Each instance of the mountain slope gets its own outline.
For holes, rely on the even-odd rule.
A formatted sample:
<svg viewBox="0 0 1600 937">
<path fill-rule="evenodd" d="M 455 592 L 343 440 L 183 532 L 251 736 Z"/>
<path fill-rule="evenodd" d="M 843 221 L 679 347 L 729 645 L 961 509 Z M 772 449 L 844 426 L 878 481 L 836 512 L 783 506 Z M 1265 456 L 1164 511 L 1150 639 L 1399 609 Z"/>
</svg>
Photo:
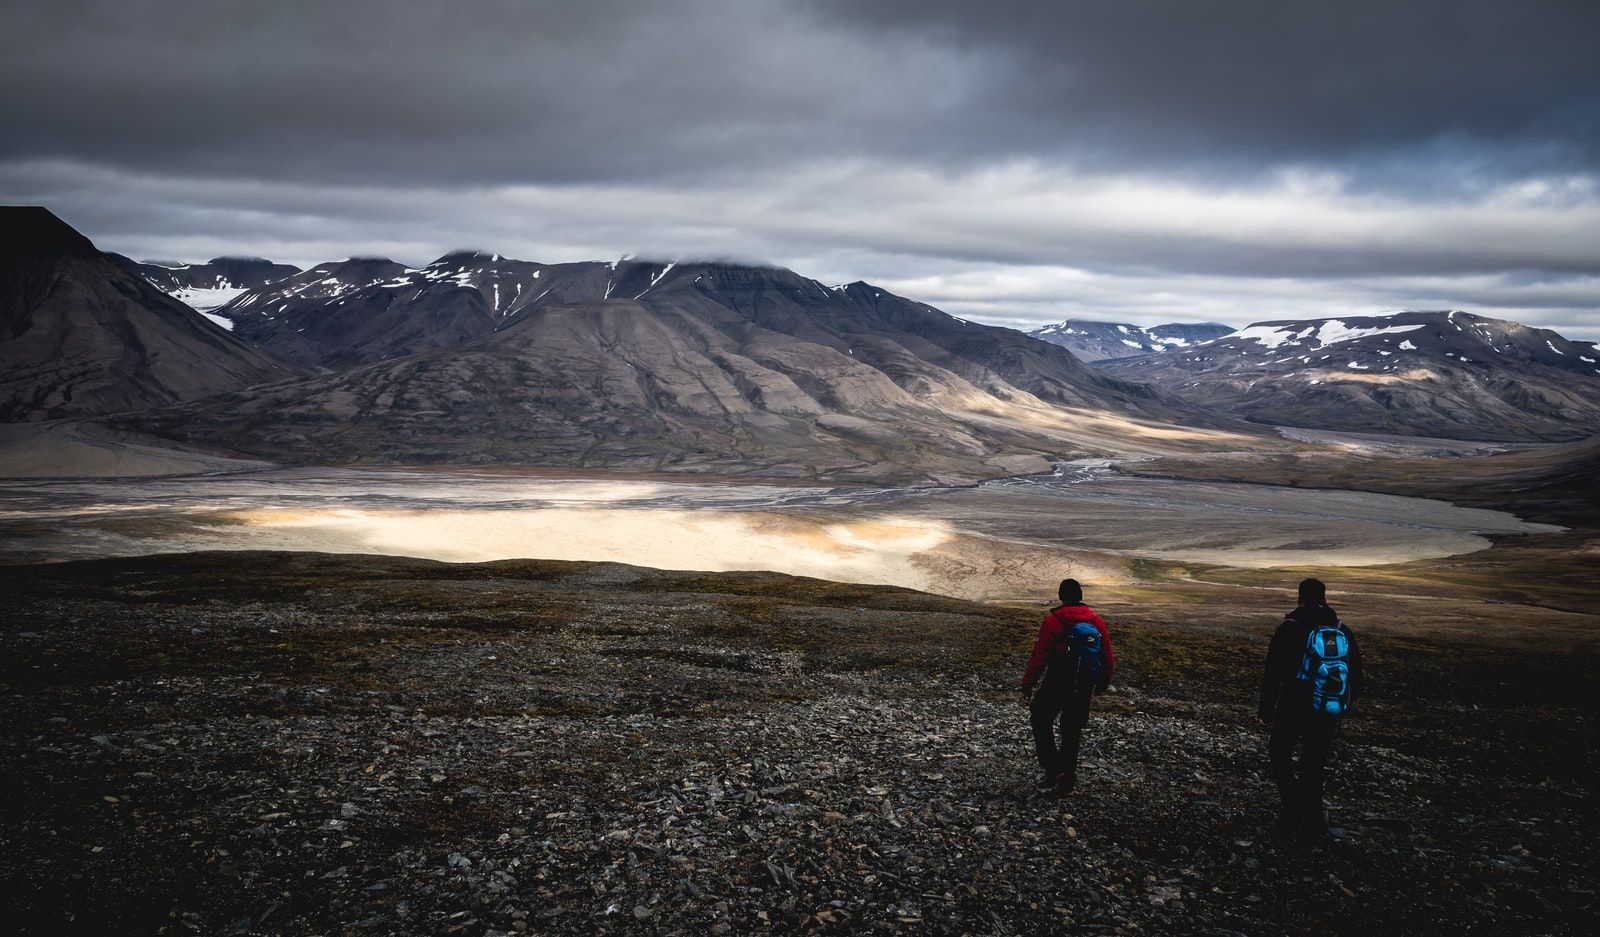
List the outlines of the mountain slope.
<svg viewBox="0 0 1600 937">
<path fill-rule="evenodd" d="M 0 422 L 19 422 L 156 407 L 297 375 L 278 361 L 229 334 L 133 273 L 44 208 L 0 207 Z"/>
<path fill-rule="evenodd" d="M 203 264 L 166 264 L 150 261 L 139 262 L 111 253 L 112 258 L 180 301 L 199 311 L 210 311 L 249 291 L 298 273 L 299 269 L 291 265 L 274 263 L 263 258 L 239 257 L 217 257 Z"/>
<path fill-rule="evenodd" d="M 1083 361 L 1089 362 L 1145 354 L 1189 346 L 1221 337 L 1232 332 L 1234 328 L 1218 323 L 1172 323 L 1145 329 L 1132 324 L 1070 319 L 1027 332 L 1031 336 L 1066 348 Z"/>
<path fill-rule="evenodd" d="M 1150 381 L 1197 404 L 1222 409 L 1254 421 L 1330 429 L 1510 441 L 1561 441 L 1586 437 L 1600 424 L 1600 356 L 1591 344 L 1569 341 L 1555 332 L 1458 312 L 1410 311 L 1375 317 L 1264 322 L 1185 351 L 1102 362 L 1097 369 L 1132 380 Z"/>
<path fill-rule="evenodd" d="M 973 324 L 861 283 L 830 288 L 786 270 L 725 265 L 622 263 L 543 268 L 568 299 L 528 301 L 475 340 L 152 415 L 135 420 L 137 426 L 166 436 L 299 461 L 481 462 L 650 468 L 691 467 L 794 476 L 969 479 L 1044 467 L 1044 455 L 1168 445 L 1184 437 L 1208 437 L 1227 445 L 1227 434 L 1170 425 L 1190 415 L 1155 390 L 1093 373 L 1064 350 L 1010 330 Z"/>
</svg>

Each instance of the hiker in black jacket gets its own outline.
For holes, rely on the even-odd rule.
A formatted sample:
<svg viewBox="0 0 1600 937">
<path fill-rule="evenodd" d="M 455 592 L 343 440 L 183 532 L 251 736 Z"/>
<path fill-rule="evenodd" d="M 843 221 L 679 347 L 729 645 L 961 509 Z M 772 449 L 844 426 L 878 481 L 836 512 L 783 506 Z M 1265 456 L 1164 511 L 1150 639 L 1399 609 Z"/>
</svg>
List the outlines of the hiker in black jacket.
<svg viewBox="0 0 1600 937">
<path fill-rule="evenodd" d="M 1340 721 L 1350 710 L 1360 688 L 1361 664 L 1354 636 L 1326 602 L 1326 585 L 1317 579 L 1305 579 L 1298 587 L 1298 607 L 1287 615 L 1271 640 L 1261 689 L 1259 716 L 1270 727 L 1269 752 L 1271 771 L 1283 801 L 1278 826 L 1286 831 L 1326 832 L 1326 819 L 1322 804 L 1325 768 Z M 1297 745 L 1300 749 L 1298 772 L 1293 757 Z"/>
</svg>

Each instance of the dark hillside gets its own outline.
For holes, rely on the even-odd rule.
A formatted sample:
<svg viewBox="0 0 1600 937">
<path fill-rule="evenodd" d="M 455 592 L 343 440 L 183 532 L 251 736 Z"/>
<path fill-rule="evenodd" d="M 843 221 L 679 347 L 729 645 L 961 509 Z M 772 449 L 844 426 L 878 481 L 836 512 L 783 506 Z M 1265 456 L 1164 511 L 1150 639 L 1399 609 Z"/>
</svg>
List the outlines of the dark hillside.
<svg viewBox="0 0 1600 937">
<path fill-rule="evenodd" d="M 300 372 L 235 337 L 99 251 L 85 238 L 44 208 L 0 207 L 0 422 L 20 422 L 77 416 L 89 416 L 160 406 L 295 376 Z"/>
</svg>

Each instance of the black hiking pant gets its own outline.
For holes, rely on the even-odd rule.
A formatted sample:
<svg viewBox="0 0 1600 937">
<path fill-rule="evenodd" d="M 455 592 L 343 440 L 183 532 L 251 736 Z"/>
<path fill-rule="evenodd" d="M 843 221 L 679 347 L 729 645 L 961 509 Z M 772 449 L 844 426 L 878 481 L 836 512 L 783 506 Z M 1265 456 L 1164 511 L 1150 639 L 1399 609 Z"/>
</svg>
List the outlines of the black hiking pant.
<svg viewBox="0 0 1600 937">
<path fill-rule="evenodd" d="M 1048 775 L 1062 775 L 1064 784 L 1069 787 L 1075 780 L 1081 735 L 1087 721 L 1092 690 L 1090 685 L 1074 686 L 1069 679 L 1062 679 L 1048 672 L 1042 684 L 1031 699 L 1031 722 L 1037 757 L 1042 768 Z M 1055 730 L 1058 719 L 1061 738 L 1059 749 L 1056 743 Z"/>
<path fill-rule="evenodd" d="M 1310 713 L 1290 715 L 1281 712 L 1274 718 L 1268 745 L 1271 772 L 1280 792 L 1284 820 L 1290 822 L 1321 822 L 1326 766 L 1340 719 Z M 1298 766 L 1295 762 L 1294 752 L 1299 747 Z"/>
</svg>

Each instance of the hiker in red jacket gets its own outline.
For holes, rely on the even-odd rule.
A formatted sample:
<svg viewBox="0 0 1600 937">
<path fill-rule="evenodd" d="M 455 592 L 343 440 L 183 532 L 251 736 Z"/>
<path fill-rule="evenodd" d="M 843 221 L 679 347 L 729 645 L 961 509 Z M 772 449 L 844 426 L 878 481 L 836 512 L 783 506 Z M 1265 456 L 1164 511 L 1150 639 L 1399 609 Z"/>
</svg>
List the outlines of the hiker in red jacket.
<svg viewBox="0 0 1600 937">
<path fill-rule="evenodd" d="M 1075 579 L 1065 579 L 1058 588 L 1059 604 L 1044 617 L 1022 680 L 1021 704 L 1029 707 L 1037 756 L 1044 773 L 1038 787 L 1068 793 L 1074 789 L 1080 737 L 1087 720 L 1091 695 L 1103 691 L 1112 683 L 1115 661 L 1107 626 L 1091 608 L 1083 604 L 1082 587 Z M 1054 723 L 1060 718 L 1061 744 L 1056 746 Z"/>
</svg>

